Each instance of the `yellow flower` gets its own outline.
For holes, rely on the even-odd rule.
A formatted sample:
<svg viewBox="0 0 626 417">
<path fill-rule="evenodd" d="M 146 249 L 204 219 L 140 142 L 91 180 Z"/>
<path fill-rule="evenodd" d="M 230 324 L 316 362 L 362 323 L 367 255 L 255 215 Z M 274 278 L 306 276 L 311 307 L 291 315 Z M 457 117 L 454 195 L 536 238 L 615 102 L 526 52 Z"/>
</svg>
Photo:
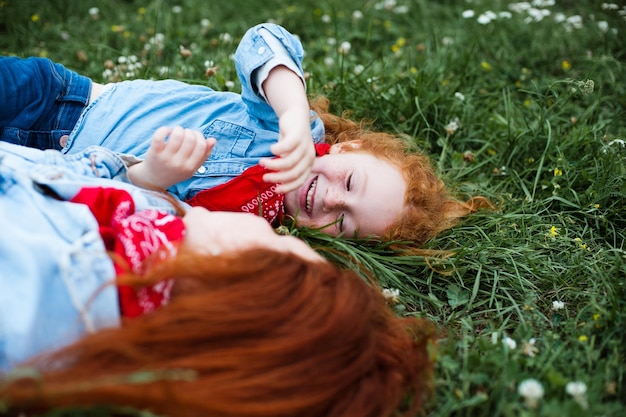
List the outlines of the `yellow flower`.
<svg viewBox="0 0 626 417">
<path fill-rule="evenodd" d="M 38 22 L 39 20 L 39 15 L 37 14 L 33 14 L 31 17 L 31 21 L 34 22 Z"/>
<path fill-rule="evenodd" d="M 558 168 L 555 168 L 554 170 L 554 174 L 555 178 L 557 176 L 562 176 L 563 174 L 562 170 Z"/>
<path fill-rule="evenodd" d="M 554 238 L 555 237 L 559 234 L 558 229 L 556 226 L 551 226 L 550 230 L 549 235 Z"/>
<path fill-rule="evenodd" d="M 410 71 L 412 74 L 417 74 L 418 70 L 416 67 L 412 67 L 411 66 Z"/>
<path fill-rule="evenodd" d="M 140 7 L 138 10 L 138 14 L 140 15 L 144 15 L 146 12 L 146 8 L 144 7 Z"/>
<path fill-rule="evenodd" d="M 581 342 L 585 342 L 589 339 L 588 338 L 586 335 L 583 335 L 579 336 L 578 340 Z"/>
<path fill-rule="evenodd" d="M 600 208 L 600 204 L 596 204 L 598 203 L 594 204 L 594 208 L 599 209 Z"/>
<path fill-rule="evenodd" d="M 524 102 L 524 106 L 526 107 L 530 107 L 530 106 L 532 103 L 533 102 L 529 99 L 525 99 Z"/>
<path fill-rule="evenodd" d="M 393 44 L 395 45 L 392 45 L 391 50 L 395 53 L 396 53 L 400 50 L 400 46 L 396 45 L 398 44 Z"/>
<path fill-rule="evenodd" d="M 595 313 L 594 315 L 593 313 L 593 320 L 595 321 L 599 320 L 600 316 L 600 314 L 599 313 Z"/>
<path fill-rule="evenodd" d="M 493 68 L 488 62 L 484 61 L 482 61 L 480 65 L 486 71 L 491 71 Z"/>
<path fill-rule="evenodd" d="M 561 63 L 561 68 L 566 71 L 567 71 L 571 69 L 571 63 L 569 61 L 565 60 L 564 59 Z"/>
<path fill-rule="evenodd" d="M 487 151 L 488 155 L 492 156 L 496 155 L 497 151 L 491 148 L 490 147 Z"/>
</svg>

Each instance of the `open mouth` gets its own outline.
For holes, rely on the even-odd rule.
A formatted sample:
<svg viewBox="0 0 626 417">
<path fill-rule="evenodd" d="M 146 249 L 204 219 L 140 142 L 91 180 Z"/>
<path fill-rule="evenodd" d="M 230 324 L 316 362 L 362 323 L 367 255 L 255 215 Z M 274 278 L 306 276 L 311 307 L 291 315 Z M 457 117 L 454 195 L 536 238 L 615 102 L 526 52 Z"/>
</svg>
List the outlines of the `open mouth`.
<svg viewBox="0 0 626 417">
<path fill-rule="evenodd" d="M 313 208 L 314 196 L 317 183 L 318 179 L 318 177 L 316 177 L 311 183 L 307 192 L 305 202 L 305 209 L 308 214 L 311 214 L 312 208 Z"/>
</svg>

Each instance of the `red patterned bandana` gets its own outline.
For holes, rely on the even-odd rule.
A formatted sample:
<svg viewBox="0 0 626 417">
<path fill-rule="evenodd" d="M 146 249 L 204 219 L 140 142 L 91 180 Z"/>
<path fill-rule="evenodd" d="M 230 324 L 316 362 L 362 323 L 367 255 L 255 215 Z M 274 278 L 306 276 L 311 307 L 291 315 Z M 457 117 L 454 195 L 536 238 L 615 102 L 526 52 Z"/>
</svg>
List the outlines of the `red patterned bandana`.
<svg viewBox="0 0 626 417">
<path fill-rule="evenodd" d="M 200 206 L 213 211 L 246 212 L 260 215 L 273 225 L 281 224 L 284 214 L 284 195 L 275 192 L 276 184 L 263 182 L 263 176 L 270 171 L 258 165 L 246 169 L 242 174 L 223 184 L 210 189 L 202 190 L 186 202 L 192 206 Z M 315 144 L 316 153 L 318 157 L 329 152 L 330 144 Z"/>
</svg>

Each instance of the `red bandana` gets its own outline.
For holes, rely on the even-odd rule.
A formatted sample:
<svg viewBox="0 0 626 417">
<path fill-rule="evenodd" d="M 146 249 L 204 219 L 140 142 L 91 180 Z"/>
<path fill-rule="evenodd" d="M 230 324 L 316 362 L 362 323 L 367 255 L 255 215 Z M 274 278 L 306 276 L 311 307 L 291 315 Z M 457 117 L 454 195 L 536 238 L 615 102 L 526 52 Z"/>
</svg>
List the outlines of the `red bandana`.
<svg viewBox="0 0 626 417">
<path fill-rule="evenodd" d="M 99 231 L 107 249 L 120 256 L 123 261 L 119 263 L 114 259 L 115 273 L 119 275 L 130 270 L 140 276 L 144 272 L 143 261 L 156 252 L 160 258 L 174 255 L 177 250 L 177 243 L 183 239 L 185 225 L 179 217 L 152 210 L 135 211 L 134 203 L 129 193 L 119 189 L 96 187 L 87 187 L 82 189 L 70 201 L 85 204 L 89 207 L 99 223 Z M 126 317 L 135 317 L 152 311 L 168 302 L 173 283 L 171 279 L 146 287 L 134 288 L 127 285 L 118 285 L 118 290 L 121 314 Z"/>
<path fill-rule="evenodd" d="M 284 195 L 275 193 L 276 184 L 263 182 L 263 175 L 269 171 L 257 164 L 245 170 L 242 174 L 225 183 L 210 189 L 202 190 L 186 202 L 192 206 L 200 206 L 213 211 L 246 212 L 257 214 L 266 219 L 271 225 L 281 224 L 284 213 Z M 314 144 L 317 156 L 323 155 L 329 152 L 330 144 Z"/>
</svg>

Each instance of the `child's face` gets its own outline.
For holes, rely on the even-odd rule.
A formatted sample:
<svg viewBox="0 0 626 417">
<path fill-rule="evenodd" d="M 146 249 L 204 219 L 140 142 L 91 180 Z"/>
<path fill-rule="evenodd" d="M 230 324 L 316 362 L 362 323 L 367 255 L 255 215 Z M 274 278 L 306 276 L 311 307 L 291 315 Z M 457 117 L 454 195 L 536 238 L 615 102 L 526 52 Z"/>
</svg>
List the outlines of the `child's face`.
<svg viewBox="0 0 626 417">
<path fill-rule="evenodd" d="M 387 228 L 399 218 L 405 207 L 404 198 L 407 186 L 399 168 L 366 152 L 352 151 L 344 151 L 340 144 L 332 146 L 330 154 L 316 158 L 309 178 L 301 188 L 285 195 L 285 208 L 288 215 L 294 216 L 298 226 L 324 227 L 323 231 L 334 236 L 341 234 L 346 237 L 364 237 L 370 235 L 383 235 Z"/>
</svg>

